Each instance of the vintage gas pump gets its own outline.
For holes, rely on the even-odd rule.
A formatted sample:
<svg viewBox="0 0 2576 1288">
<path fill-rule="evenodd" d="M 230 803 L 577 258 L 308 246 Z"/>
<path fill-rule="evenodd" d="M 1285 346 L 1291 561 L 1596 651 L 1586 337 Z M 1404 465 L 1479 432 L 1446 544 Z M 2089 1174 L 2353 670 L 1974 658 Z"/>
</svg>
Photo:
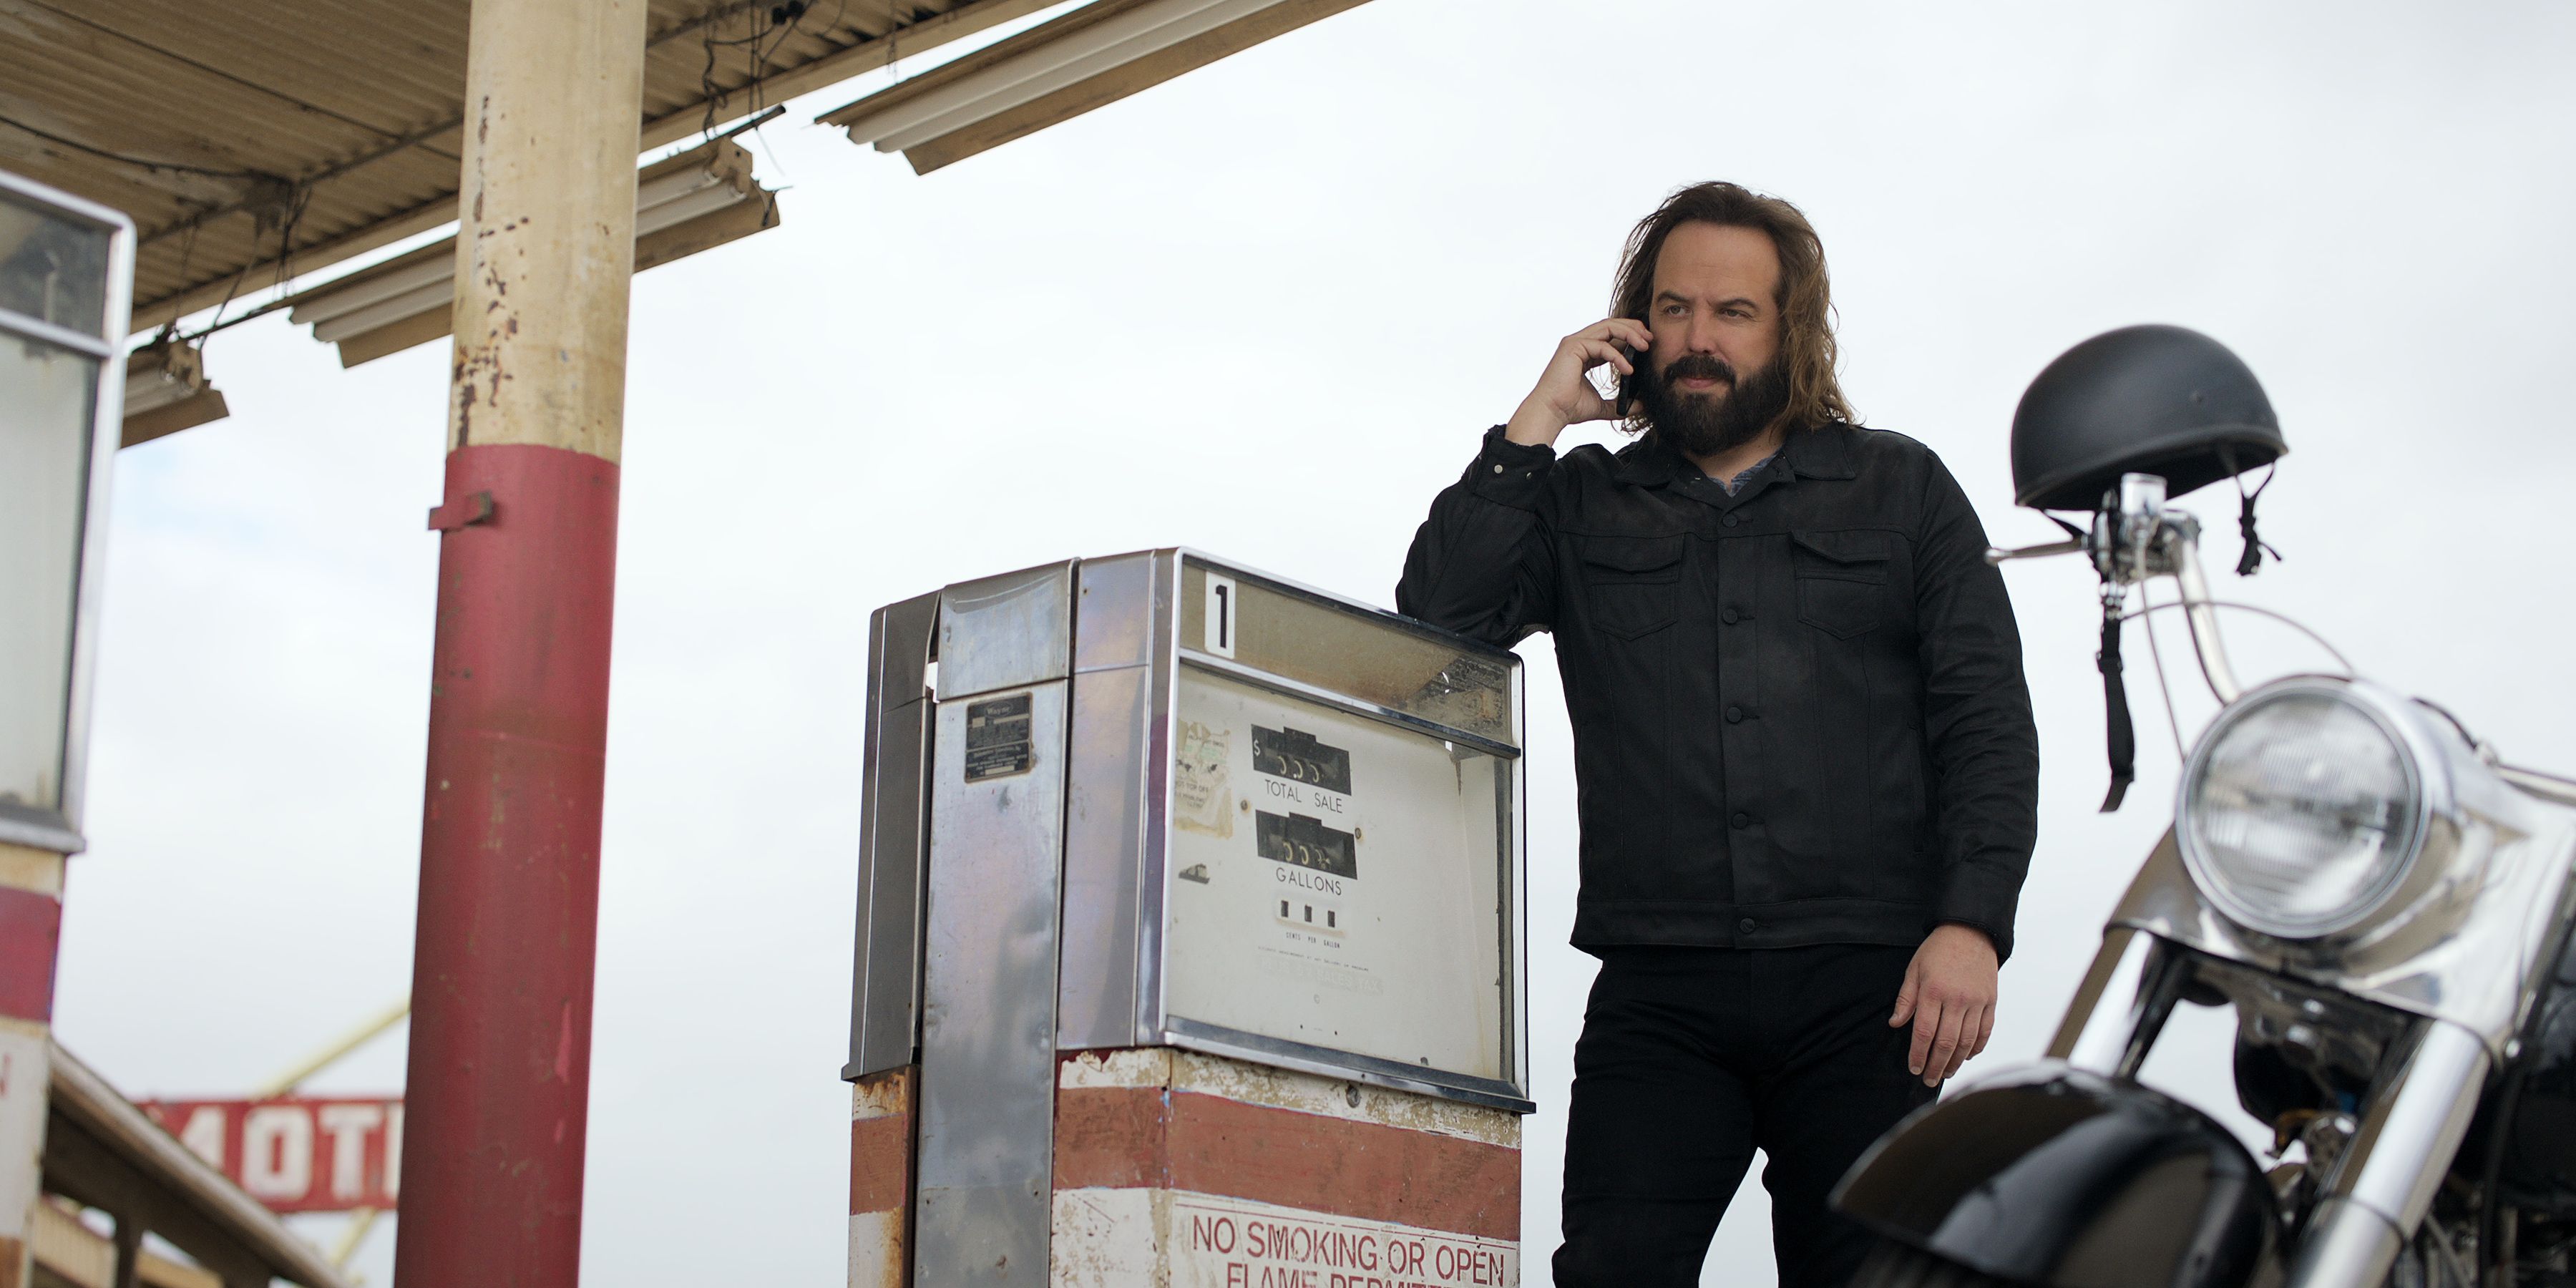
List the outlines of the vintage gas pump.
<svg viewBox="0 0 2576 1288">
<path fill-rule="evenodd" d="M 122 364 L 134 267 L 134 225 L 118 212 L 0 171 L 0 1284 L 25 1284 L 40 1207 L 52 1080 L 51 1009 L 68 857 L 83 850 L 89 712 L 94 684 L 109 494 L 126 382 Z"/>
<path fill-rule="evenodd" d="M 853 1030 L 851 1285 L 1302 1285 L 1319 1288 L 1518 1283 L 1519 1115 L 1526 1112 L 1519 661 L 1513 654 L 1186 550 L 1161 550 L 1029 568 L 886 606 L 873 616 Z"/>
</svg>

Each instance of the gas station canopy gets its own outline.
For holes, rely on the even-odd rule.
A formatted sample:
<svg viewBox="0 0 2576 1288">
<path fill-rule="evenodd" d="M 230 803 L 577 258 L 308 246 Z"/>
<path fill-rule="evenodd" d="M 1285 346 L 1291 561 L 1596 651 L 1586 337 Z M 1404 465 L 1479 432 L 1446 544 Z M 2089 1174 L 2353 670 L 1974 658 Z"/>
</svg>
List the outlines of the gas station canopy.
<svg viewBox="0 0 2576 1288">
<path fill-rule="evenodd" d="M 0 167 L 131 214 L 138 231 L 133 327 L 137 333 L 441 226 L 457 218 L 469 0 L 343 0 L 326 8 L 288 0 L 0 0 Z M 803 94 L 1056 6 L 1064 11 L 947 75 L 971 80 L 968 93 L 933 84 L 951 129 L 910 153 L 924 171 L 1058 122 L 1352 5 L 1361 0 L 1007 0 L 649 0 L 639 150 L 657 149 Z"/>
<path fill-rule="evenodd" d="M 1358 0 L 249 0 L 0 0 L 0 277 L 31 285 L 0 305 L 31 374 L 1 373 L 0 467 L 51 535 L 26 602 L 50 605 L 57 627 L 0 660 L 30 698 L 0 717 L 38 785 L 74 783 L 85 760 L 84 696 L 95 609 L 114 450 L 225 415 L 202 361 L 207 333 L 279 309 L 355 362 L 454 335 L 444 500 L 428 517 L 441 547 L 413 978 L 423 982 L 408 1055 L 396 1277 L 402 1282 L 572 1284 L 578 1275 L 630 274 L 777 224 L 777 204 L 733 135 L 776 116 L 782 102 L 983 32 L 986 45 L 849 102 L 821 119 L 924 173 L 1018 139 L 1362 2 Z M 1518 1018 L 1517 729 L 1458 728 L 1487 698 L 1518 711 L 1516 661 L 1450 654 L 1384 693 L 1374 672 L 1318 689 L 1297 647 L 1270 659 L 1257 627 L 1353 617 L 1351 607 L 1171 551 L 1125 562 L 1131 639 L 1163 643 L 1099 674 L 978 675 L 956 639 L 937 690 L 943 758 L 998 735 L 960 779 L 1002 806 L 1033 783 L 1067 784 L 1060 736 L 1041 768 L 1035 704 L 1194 670 L 1188 710 L 1243 734 L 1192 745 L 1232 756 L 1333 816 L 1240 806 L 1184 840 L 1186 884 L 1223 870 L 1224 913 L 1305 946 L 1292 998 L 1359 979 L 1347 1033 L 1285 1003 L 1267 1010 L 1182 990 L 1146 1009 L 1110 1006 L 1142 960 L 1086 937 L 1103 969 L 1081 1049 L 1136 1043 L 1264 1069 L 1369 1120 L 1350 1128 L 1294 1122 L 1285 1140 L 1327 1132 L 1373 1158 L 1431 1158 L 1425 1177 L 1477 1176 L 1475 1213 L 1450 1220 L 1401 1201 L 1360 1212 L 1384 1228 L 1484 1239 L 1502 1257 L 1517 1226 L 1518 1124 L 1526 1083 Z M 47 1193 L 117 1212 L 119 1277 L 147 1269 L 138 1231 L 158 1230 L 230 1285 L 337 1282 L 169 1135 L 51 1046 L 49 1028 L 65 857 L 82 849 L 76 792 L 64 785 L 0 840 L 0 912 L 44 931 L 43 951 L 0 955 L 0 1063 L 57 1074 L 0 1083 L 0 1282 L 17 1283 L 31 1228 L 63 1230 Z M 1182 917 L 1134 921 L 1140 937 L 1174 933 L 1175 955 L 1259 973 L 1207 901 L 1185 899 Z M 1027 1031 L 1011 1090 L 1029 1105 L 1052 1102 L 1057 1025 Z M 1464 1138 L 1399 1125 L 1361 1082 L 1474 1118 Z M 918 1066 L 907 1026 L 867 1078 L 973 1064 L 945 1029 Z M 976 909 L 938 892 L 972 867 L 922 854 L 932 930 Z M 1116 652 L 1103 599 L 1077 641 L 1061 595 L 1058 639 L 1090 664 Z M 1451 644 L 1360 612 L 1406 666 Z M 1163 744 L 1151 759 L 1084 753 L 1089 773 L 1161 782 Z M 1189 592 L 1218 603 L 1210 660 L 1181 657 L 1181 630 L 1207 635 L 1207 608 L 1169 610 Z M 923 1099 L 926 1140 L 976 1114 L 950 1091 Z M 1103 900 L 1148 884 L 1123 869 L 1070 890 Z M 921 968 L 934 1001 L 962 977 L 934 947 Z M 1056 1007 L 1053 951 L 1023 1010 Z M 1150 1057 L 1114 1077 L 1196 1077 Z M 1175 1173 L 1126 1197 L 1166 1206 Z M 1422 984 L 1413 958 L 1432 958 L 1447 992 Z M 1436 859 L 1457 889 L 1429 890 Z"/>
</svg>

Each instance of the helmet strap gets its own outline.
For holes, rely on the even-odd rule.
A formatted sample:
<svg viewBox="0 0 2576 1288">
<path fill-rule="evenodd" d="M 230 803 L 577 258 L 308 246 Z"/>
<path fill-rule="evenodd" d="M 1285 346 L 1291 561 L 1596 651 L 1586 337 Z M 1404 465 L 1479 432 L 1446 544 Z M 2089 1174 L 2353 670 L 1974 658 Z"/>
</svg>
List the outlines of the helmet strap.
<svg viewBox="0 0 2576 1288">
<path fill-rule="evenodd" d="M 2106 713 L 2106 732 L 2110 777 L 2108 790 L 2099 812 L 2116 813 L 2134 779 L 2135 737 L 2129 704 L 2125 692 L 2121 647 L 2125 590 L 2107 580 L 2102 591 L 2103 615 L 2097 666 L 2103 678 Z"/>
<path fill-rule="evenodd" d="M 2238 522 L 2243 545 L 2241 555 L 2235 571 L 2241 577 L 2254 575 L 2267 553 L 2275 562 L 2282 559 L 2281 554 L 2258 536 L 2256 519 L 2256 502 L 2263 491 L 2268 487 L 2277 471 L 2277 460 L 2267 466 L 2264 479 L 2249 493 L 2244 486 L 2241 473 L 2232 476 L 2240 496 L 2240 511 Z M 2222 449 L 2221 460 L 2233 469 L 2233 452 Z"/>
</svg>

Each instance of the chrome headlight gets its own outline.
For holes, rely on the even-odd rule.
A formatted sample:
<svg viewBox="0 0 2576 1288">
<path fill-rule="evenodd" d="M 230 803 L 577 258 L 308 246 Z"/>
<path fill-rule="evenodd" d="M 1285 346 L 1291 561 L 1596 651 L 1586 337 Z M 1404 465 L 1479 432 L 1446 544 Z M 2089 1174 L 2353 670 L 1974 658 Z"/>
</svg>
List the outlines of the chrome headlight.
<svg viewBox="0 0 2576 1288">
<path fill-rule="evenodd" d="M 2285 939 L 2317 939 L 2352 927 L 2371 916 L 2400 884 L 2423 849 L 2427 823 L 2423 770 L 2411 741 L 2384 712 L 2344 682 L 2304 679 L 2270 685 L 2226 709 L 2206 734 L 2185 768 L 2177 812 L 2179 847 L 2193 881 L 2225 916 L 2252 930 Z"/>
</svg>

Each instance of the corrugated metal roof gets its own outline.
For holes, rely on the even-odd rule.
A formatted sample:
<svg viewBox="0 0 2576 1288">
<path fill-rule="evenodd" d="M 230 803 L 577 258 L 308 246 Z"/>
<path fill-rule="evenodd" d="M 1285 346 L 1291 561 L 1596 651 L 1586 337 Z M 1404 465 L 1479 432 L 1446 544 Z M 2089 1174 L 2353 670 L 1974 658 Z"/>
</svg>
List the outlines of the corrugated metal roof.
<svg viewBox="0 0 2576 1288">
<path fill-rule="evenodd" d="M 140 234 L 133 325 L 139 330 L 444 224 L 455 215 L 469 0 L 341 0 L 326 7 L 296 0 L 0 0 L 0 166 L 129 212 Z M 776 24 L 771 0 L 650 0 L 640 146 L 650 150 L 766 106 L 1047 7 L 1053 0 L 812 0 L 802 16 Z"/>
</svg>

